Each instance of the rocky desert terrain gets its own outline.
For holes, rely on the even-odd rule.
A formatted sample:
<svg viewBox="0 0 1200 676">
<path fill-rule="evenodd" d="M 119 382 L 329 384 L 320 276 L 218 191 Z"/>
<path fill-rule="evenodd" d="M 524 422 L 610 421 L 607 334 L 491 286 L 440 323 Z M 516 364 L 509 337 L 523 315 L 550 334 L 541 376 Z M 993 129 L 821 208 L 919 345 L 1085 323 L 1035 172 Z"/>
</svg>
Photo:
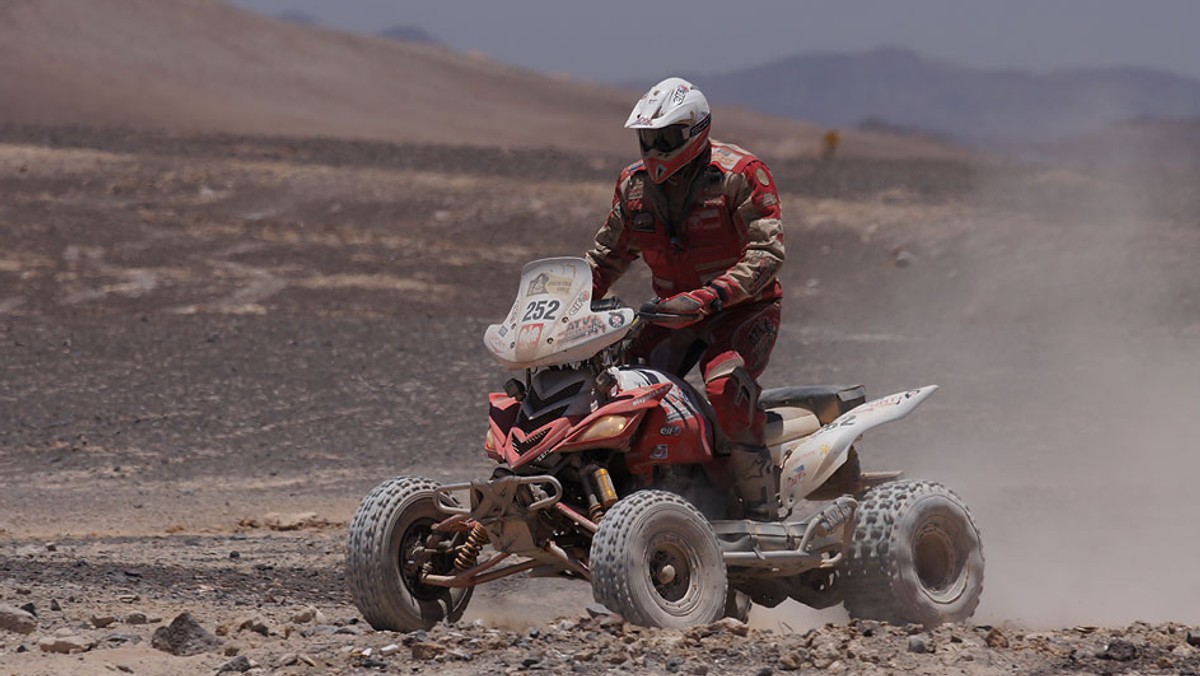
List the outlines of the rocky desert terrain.
<svg viewBox="0 0 1200 676">
<path fill-rule="evenodd" d="M 1188 427 L 1200 393 L 1200 282 L 1193 269 L 1200 239 L 1194 176 L 1109 167 L 1061 168 L 929 160 L 782 160 L 773 165 L 784 192 L 788 250 L 785 322 L 766 385 L 864 382 L 875 395 L 933 382 L 943 388 L 919 413 L 863 442 L 865 465 L 947 482 L 972 506 L 983 533 L 988 569 L 983 602 L 971 625 L 926 630 L 849 621 L 840 610 L 812 611 L 792 603 L 752 611 L 749 626 L 731 621 L 684 632 L 637 629 L 593 605 L 586 584 L 517 579 L 481 587 L 461 623 L 411 635 L 372 631 L 350 603 L 341 571 L 346 527 L 362 496 L 384 478 L 406 474 L 461 481 L 490 471 L 480 447 L 487 393 L 508 377 L 482 350 L 482 329 L 505 314 L 521 264 L 535 257 L 580 253 L 605 214 L 620 156 L 357 141 L 8 126 L 0 130 L 0 374 L 0 673 L 348 673 L 765 673 L 824 670 L 834 673 L 1187 673 L 1200 671 L 1200 586 L 1195 584 L 1196 445 Z M 623 297 L 640 300 L 649 284 L 640 269 L 617 287 Z"/>
<path fill-rule="evenodd" d="M 483 350 L 483 330 L 506 314 L 523 263 L 539 257 L 582 254 L 607 212 L 616 174 L 636 148 L 621 126 L 631 93 L 522 71 L 436 46 L 407 44 L 284 23 L 208 0 L 9 0 L 0 13 L 0 674 L 730 673 L 1127 674 L 1200 673 L 1200 586 L 1197 582 L 1200 449 L 1191 425 L 1200 409 L 1200 180 L 1193 162 L 1163 162 L 1176 137 L 1077 149 L 1069 166 L 985 157 L 922 138 L 848 130 L 833 162 L 814 160 L 822 128 L 715 104 L 714 133 L 767 157 L 782 191 L 787 247 L 783 328 L 763 385 L 865 384 L 871 396 L 937 383 L 942 389 L 908 420 L 876 430 L 858 445 L 865 467 L 946 483 L 967 501 L 982 532 L 987 569 L 982 603 L 970 623 L 932 629 L 850 621 L 843 609 L 811 610 L 792 602 L 686 632 L 640 629 L 598 607 L 582 582 L 511 579 L 480 586 L 460 623 L 405 635 L 371 630 L 351 602 L 342 571 L 347 527 L 362 497 L 384 479 L 406 474 L 453 482 L 491 473 L 482 448 L 488 394 L 510 377 Z M 649 295 L 649 277 L 638 267 L 615 290 L 634 305 Z"/>
</svg>

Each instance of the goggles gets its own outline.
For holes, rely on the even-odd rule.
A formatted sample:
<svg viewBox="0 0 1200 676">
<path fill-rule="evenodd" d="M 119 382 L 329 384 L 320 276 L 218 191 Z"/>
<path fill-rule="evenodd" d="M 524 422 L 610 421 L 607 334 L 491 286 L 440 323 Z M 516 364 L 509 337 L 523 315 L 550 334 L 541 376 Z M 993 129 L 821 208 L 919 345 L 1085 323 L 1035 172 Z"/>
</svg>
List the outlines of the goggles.
<svg viewBox="0 0 1200 676">
<path fill-rule="evenodd" d="M 661 153 L 671 153 L 684 145 L 690 136 L 689 131 L 689 126 L 677 124 L 658 129 L 638 129 L 638 137 L 642 152 L 647 152 L 651 150 L 656 150 Z"/>
</svg>

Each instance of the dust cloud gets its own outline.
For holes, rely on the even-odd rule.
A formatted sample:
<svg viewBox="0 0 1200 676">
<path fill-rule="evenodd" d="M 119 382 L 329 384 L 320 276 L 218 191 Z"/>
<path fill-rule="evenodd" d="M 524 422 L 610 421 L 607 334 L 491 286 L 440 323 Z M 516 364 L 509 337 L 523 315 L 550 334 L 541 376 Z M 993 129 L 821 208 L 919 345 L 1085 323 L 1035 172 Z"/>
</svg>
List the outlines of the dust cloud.
<svg viewBox="0 0 1200 676">
<path fill-rule="evenodd" d="M 1194 265 L 1188 264 L 1200 234 L 1180 213 L 1196 213 L 1194 195 L 1183 212 L 1154 201 L 1138 172 L 1103 171 L 1099 178 L 1060 172 L 1040 172 L 1015 185 L 994 186 L 984 202 L 1007 207 L 981 211 L 976 236 L 964 249 L 960 270 L 970 292 L 957 345 L 942 340 L 931 345 L 959 371 L 950 378 L 962 391 L 954 404 L 967 410 L 961 428 L 950 430 L 959 451 L 973 459 L 945 478 L 969 500 L 983 533 L 987 560 L 985 595 L 975 621 L 1045 628 L 1078 625 L 1113 625 L 1135 621 L 1200 621 L 1200 587 L 1194 578 L 1200 551 L 1194 520 L 1200 513 L 1200 497 L 1191 485 L 1200 474 L 1200 450 L 1190 427 L 1200 410 L 1200 336 L 1194 311 L 1189 318 L 1180 302 L 1195 291 Z"/>
<path fill-rule="evenodd" d="M 831 333 L 869 330 L 896 340 L 855 347 L 831 341 L 830 350 L 809 358 L 835 363 L 815 373 L 861 376 L 872 396 L 933 382 L 942 386 L 940 392 L 909 419 L 871 431 L 860 448 L 866 469 L 903 469 L 908 477 L 939 480 L 960 494 L 971 508 L 982 533 L 987 564 L 984 594 L 974 622 L 1040 629 L 1150 621 L 1200 622 L 1200 586 L 1195 578 L 1200 549 L 1195 522 L 1200 515 L 1200 445 L 1192 426 L 1200 421 L 1200 278 L 1193 263 L 1200 250 L 1200 195 L 1185 190 L 1168 193 L 1127 162 L 1077 170 L 1041 168 L 997 171 L 967 199 L 962 235 L 942 252 L 919 251 L 914 269 L 889 279 L 888 309 L 829 328 Z M 775 609 L 757 608 L 751 622 L 767 628 L 798 631 L 847 618 L 841 607 L 817 612 L 790 601 Z"/>
</svg>

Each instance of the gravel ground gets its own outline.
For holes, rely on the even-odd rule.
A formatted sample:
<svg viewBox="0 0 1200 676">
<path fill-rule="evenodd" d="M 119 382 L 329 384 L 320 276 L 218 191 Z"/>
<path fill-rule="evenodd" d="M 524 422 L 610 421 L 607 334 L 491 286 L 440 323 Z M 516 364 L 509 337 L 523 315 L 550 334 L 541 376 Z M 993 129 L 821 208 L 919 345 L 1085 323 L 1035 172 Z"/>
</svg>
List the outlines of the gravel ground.
<svg viewBox="0 0 1200 676">
<path fill-rule="evenodd" d="M 867 469 L 897 469 L 948 483 L 971 504 L 983 531 L 989 580 L 975 624 L 932 630 L 851 622 L 837 612 L 755 608 L 748 626 L 730 622 L 683 632 L 642 630 L 592 607 L 589 590 L 577 583 L 518 579 L 481 588 L 462 623 L 421 634 L 374 633 L 357 615 L 341 578 L 345 529 L 361 497 L 384 478 L 406 473 L 459 481 L 490 471 L 479 446 L 487 393 L 508 377 L 487 358 L 478 336 L 506 311 L 520 265 L 532 257 L 581 253 L 606 212 L 618 159 L 426 146 L 9 127 L 0 130 L 0 667 L 3 673 L 415 673 L 764 673 L 820 669 L 836 673 L 1196 673 L 1200 596 L 1188 563 L 1199 554 L 1189 518 L 1200 505 L 1189 485 L 1198 461 L 1185 419 L 1200 395 L 1200 284 L 1193 270 L 1200 239 L 1194 180 L 1140 182 L 1099 171 L 895 161 L 779 165 L 788 229 L 785 324 L 765 385 L 864 381 L 875 395 L 936 381 L 943 389 L 918 415 L 863 442 Z M 189 628 L 203 651 L 182 657 L 154 646 Z M 625 298 L 640 301 L 649 283 L 639 270 L 617 288 Z"/>
</svg>

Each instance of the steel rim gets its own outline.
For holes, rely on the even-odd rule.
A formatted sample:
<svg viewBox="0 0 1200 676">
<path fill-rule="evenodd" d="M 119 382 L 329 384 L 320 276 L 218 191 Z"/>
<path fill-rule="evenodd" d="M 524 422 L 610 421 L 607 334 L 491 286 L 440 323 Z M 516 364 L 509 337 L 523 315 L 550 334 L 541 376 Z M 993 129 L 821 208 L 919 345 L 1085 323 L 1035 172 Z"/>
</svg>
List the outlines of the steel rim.
<svg viewBox="0 0 1200 676">
<path fill-rule="evenodd" d="M 965 569 L 965 556 L 952 534 L 941 523 L 927 523 L 918 533 L 915 539 L 913 549 L 916 572 L 921 585 L 932 598 L 942 602 L 949 602 L 958 596 L 962 587 L 962 579 Z"/>
<path fill-rule="evenodd" d="M 663 609 L 674 615 L 685 615 L 694 609 L 698 600 L 696 575 L 701 566 L 697 551 L 686 542 L 672 538 L 661 542 L 648 553 L 646 574 L 650 587 Z"/>
</svg>

